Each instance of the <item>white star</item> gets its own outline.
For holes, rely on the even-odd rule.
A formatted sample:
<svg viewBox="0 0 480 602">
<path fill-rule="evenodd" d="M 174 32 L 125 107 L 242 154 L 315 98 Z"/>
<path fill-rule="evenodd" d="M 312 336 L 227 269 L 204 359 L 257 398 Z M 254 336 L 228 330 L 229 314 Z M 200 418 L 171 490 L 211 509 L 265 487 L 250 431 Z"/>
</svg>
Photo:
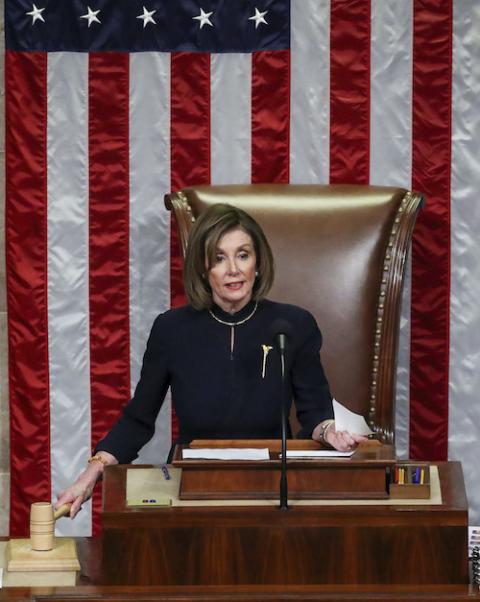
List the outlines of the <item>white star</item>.
<svg viewBox="0 0 480 602">
<path fill-rule="evenodd" d="M 88 13 L 79 17 L 82 19 L 88 19 L 88 28 L 94 22 L 101 23 L 101 22 L 97 16 L 100 11 L 100 10 L 93 11 L 88 5 L 87 7 Z"/>
<path fill-rule="evenodd" d="M 46 9 L 44 8 L 37 8 L 35 4 L 32 4 L 32 11 L 26 13 L 27 15 L 32 16 L 32 26 L 37 20 L 41 20 L 42 22 L 46 22 L 45 21 L 41 13 Z"/>
<path fill-rule="evenodd" d="M 200 10 L 200 15 L 191 18 L 200 22 L 200 28 L 201 30 L 205 24 L 209 25 L 213 27 L 213 25 L 209 18 L 213 13 L 214 12 L 205 13 L 201 7 Z"/>
<path fill-rule="evenodd" d="M 260 12 L 255 6 L 255 15 L 252 15 L 248 20 L 256 21 L 255 22 L 255 29 L 257 29 L 261 22 L 262 23 L 269 25 L 268 24 L 264 17 L 267 13 L 269 11 Z"/>
<path fill-rule="evenodd" d="M 145 28 L 148 23 L 152 23 L 156 25 L 156 21 L 153 19 L 153 15 L 156 11 L 157 10 L 148 11 L 144 5 L 143 7 L 143 14 L 136 17 L 138 19 L 142 19 L 143 21 L 143 28 Z"/>
</svg>

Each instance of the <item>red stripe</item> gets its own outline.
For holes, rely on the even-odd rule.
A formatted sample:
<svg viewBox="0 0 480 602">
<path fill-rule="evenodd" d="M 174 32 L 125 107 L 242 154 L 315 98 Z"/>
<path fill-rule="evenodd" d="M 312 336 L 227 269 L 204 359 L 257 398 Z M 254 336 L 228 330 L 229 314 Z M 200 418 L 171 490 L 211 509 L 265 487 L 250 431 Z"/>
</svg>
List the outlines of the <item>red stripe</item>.
<svg viewBox="0 0 480 602">
<path fill-rule="evenodd" d="M 416 0 L 414 13 L 413 98 L 413 161 L 412 186 L 426 195 L 427 202 L 418 219 L 414 235 L 412 254 L 411 338 L 410 415 L 410 457 L 418 459 L 444 460 L 448 457 L 448 383 L 449 349 L 450 245 L 451 118 L 452 38 L 452 4 L 445 0 Z"/>
<path fill-rule="evenodd" d="M 290 51 L 266 51 L 253 53 L 252 58 L 252 183 L 266 183 L 270 182 L 289 183 L 290 118 Z"/>
<path fill-rule="evenodd" d="M 9 349 L 10 440 L 11 472 L 10 507 L 10 535 L 15 536 L 28 536 L 30 504 L 35 501 L 51 499 L 50 459 L 50 415 L 48 359 L 47 282 L 47 230 L 46 131 L 47 126 L 46 95 L 47 56 L 43 53 L 27 53 L 7 52 L 5 70 L 6 94 L 6 249 Z"/>
<path fill-rule="evenodd" d="M 210 184 L 210 55 L 205 53 L 173 53 L 171 61 L 171 188 L 175 191 L 188 186 L 206 184 Z M 171 307 L 177 307 L 186 303 L 182 280 L 182 258 L 175 223 L 172 219 L 171 246 Z M 178 428 L 176 417 L 172 417 L 172 437 L 174 441 L 178 434 Z"/>
<path fill-rule="evenodd" d="M 348 183 L 369 184 L 370 114 L 370 36 L 371 8 L 369 0 L 332 0 L 331 5 L 330 56 L 330 183 Z"/>
<path fill-rule="evenodd" d="M 129 316 L 129 59 L 126 53 L 92 53 L 89 62 L 89 203 L 90 335 L 90 358 L 92 421 L 92 448 L 110 428 L 130 396 L 130 339 Z M 94 532 L 98 532 L 99 491 L 94 497 Z"/>
</svg>

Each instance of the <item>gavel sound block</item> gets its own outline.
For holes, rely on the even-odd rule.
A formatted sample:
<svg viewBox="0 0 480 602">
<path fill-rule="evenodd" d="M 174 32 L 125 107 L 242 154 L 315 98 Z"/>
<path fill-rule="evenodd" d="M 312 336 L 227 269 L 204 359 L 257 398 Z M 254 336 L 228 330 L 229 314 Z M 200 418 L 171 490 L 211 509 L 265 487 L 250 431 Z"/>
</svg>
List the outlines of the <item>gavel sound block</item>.
<svg viewBox="0 0 480 602">
<path fill-rule="evenodd" d="M 75 541 L 71 538 L 55 538 L 54 533 L 55 520 L 69 513 L 71 504 L 65 504 L 54 512 L 51 504 L 47 502 L 32 503 L 30 521 L 30 539 L 13 539 L 8 542 L 6 551 L 7 559 L 7 571 L 72 571 L 81 570 L 77 555 Z"/>
</svg>

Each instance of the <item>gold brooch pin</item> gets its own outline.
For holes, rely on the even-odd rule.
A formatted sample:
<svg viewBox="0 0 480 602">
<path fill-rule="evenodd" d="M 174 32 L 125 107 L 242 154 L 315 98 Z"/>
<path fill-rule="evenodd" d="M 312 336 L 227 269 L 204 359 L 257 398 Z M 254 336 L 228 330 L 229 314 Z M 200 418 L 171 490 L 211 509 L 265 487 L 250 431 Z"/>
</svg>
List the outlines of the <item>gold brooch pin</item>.
<svg viewBox="0 0 480 602">
<path fill-rule="evenodd" d="M 262 376 L 263 380 L 265 378 L 267 357 L 270 351 L 274 347 L 262 344 L 263 355 L 262 366 Z"/>
</svg>

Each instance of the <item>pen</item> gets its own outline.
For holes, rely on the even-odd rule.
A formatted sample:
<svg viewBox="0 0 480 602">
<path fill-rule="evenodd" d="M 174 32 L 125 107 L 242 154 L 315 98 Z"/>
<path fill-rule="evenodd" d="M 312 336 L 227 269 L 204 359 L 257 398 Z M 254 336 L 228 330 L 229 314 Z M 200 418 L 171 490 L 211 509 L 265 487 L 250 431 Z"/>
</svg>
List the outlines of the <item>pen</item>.
<svg viewBox="0 0 480 602">
<path fill-rule="evenodd" d="M 164 477 L 165 480 L 170 480 L 171 478 L 169 471 L 166 465 L 165 464 L 161 466 L 161 467 Z"/>
</svg>

